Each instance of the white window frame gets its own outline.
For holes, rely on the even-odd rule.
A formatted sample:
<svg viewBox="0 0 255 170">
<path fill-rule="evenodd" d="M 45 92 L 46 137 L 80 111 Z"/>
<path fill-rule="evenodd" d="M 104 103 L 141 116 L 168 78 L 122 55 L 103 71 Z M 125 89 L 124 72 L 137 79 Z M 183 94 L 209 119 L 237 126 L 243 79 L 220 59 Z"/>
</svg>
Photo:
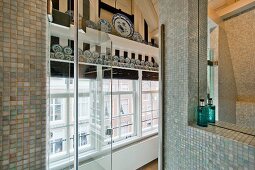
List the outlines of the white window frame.
<svg viewBox="0 0 255 170">
<path fill-rule="evenodd" d="M 142 70 L 138 70 L 139 78 L 138 80 L 132 80 L 133 89 L 129 91 L 122 91 L 104 92 L 102 84 L 103 82 L 103 78 L 99 76 L 95 83 L 89 82 L 90 86 L 94 86 L 96 83 L 97 89 L 98 87 L 97 91 L 92 91 L 85 93 L 79 93 L 79 96 L 86 96 L 91 97 L 91 93 L 96 93 L 93 95 L 97 95 L 98 91 L 103 92 L 102 95 L 101 98 L 97 96 L 97 100 L 101 100 L 102 107 L 101 108 L 103 114 L 104 112 L 104 106 L 103 101 L 104 95 L 118 95 L 118 110 L 120 113 L 120 103 L 121 95 L 133 95 L 133 114 L 132 112 L 133 120 L 133 132 L 129 134 L 121 135 L 121 128 L 119 128 L 119 136 L 116 138 L 109 139 L 104 140 L 103 145 L 95 141 L 87 139 L 90 143 L 82 147 L 79 151 L 80 155 L 85 158 L 89 158 L 94 155 L 99 155 L 105 152 L 105 150 L 110 149 L 111 143 L 113 147 L 124 146 L 130 144 L 131 141 L 136 141 L 150 135 L 157 134 L 159 128 L 153 126 L 153 111 L 152 114 L 152 128 L 148 129 L 146 132 L 142 130 L 142 94 L 146 93 L 155 94 L 159 94 L 159 90 L 154 91 L 150 91 L 142 92 Z M 49 129 L 62 128 L 67 128 L 66 136 L 68 136 L 64 142 L 66 142 L 66 153 L 58 156 L 50 157 L 51 161 L 55 164 L 62 161 L 60 160 L 68 159 L 73 156 L 73 149 L 70 148 L 71 142 L 70 129 L 74 124 L 70 122 L 70 117 L 67 113 L 65 122 L 61 124 L 55 124 Z M 86 120 L 79 120 L 79 123 L 88 123 L 94 128 L 101 130 L 101 135 L 105 136 L 105 128 L 104 124 L 106 119 L 104 114 L 98 118 L 101 120 L 101 124 L 95 124 L 91 123 L 92 117 L 88 118 L 91 120 L 84 119 Z M 67 88 L 67 93 L 59 93 L 54 94 L 53 92 L 50 96 L 52 98 L 56 97 L 59 98 L 65 98 L 67 107 L 65 113 L 70 112 L 70 103 L 74 93 L 69 91 L 68 87 Z M 97 66 L 99 74 L 102 74 L 102 66 Z M 123 115 L 119 114 L 119 126 L 121 126 L 121 116 L 127 116 L 127 114 Z M 69 87 L 69 81 L 71 82 L 74 80 L 66 78 L 68 83 L 67 84 Z M 120 83 L 121 79 L 118 79 L 118 89 L 120 89 Z M 89 115 L 91 115 L 91 110 L 89 110 Z M 111 115 L 111 111 L 109 107 L 109 112 Z M 89 131 L 88 135 L 92 135 Z M 153 108 L 153 103 L 151 103 L 151 104 Z M 110 119 L 112 118 L 110 114 Z M 150 98 L 152 99 L 152 95 Z"/>
</svg>

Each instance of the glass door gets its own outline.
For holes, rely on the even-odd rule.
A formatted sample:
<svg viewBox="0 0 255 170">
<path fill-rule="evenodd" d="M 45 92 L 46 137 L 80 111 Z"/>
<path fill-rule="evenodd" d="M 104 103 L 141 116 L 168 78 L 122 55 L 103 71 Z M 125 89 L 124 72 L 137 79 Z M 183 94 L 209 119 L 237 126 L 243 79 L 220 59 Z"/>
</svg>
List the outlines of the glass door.
<svg viewBox="0 0 255 170">
<path fill-rule="evenodd" d="M 97 11 L 94 1 L 84 0 L 52 0 L 52 15 L 49 16 L 48 30 L 49 54 L 48 63 L 49 69 L 49 82 L 48 86 L 49 91 L 48 142 L 48 169 L 61 169 L 110 170 L 112 161 L 111 157 L 112 145 L 112 96 L 111 89 L 112 91 L 111 42 L 108 34 L 97 29 Z"/>
</svg>

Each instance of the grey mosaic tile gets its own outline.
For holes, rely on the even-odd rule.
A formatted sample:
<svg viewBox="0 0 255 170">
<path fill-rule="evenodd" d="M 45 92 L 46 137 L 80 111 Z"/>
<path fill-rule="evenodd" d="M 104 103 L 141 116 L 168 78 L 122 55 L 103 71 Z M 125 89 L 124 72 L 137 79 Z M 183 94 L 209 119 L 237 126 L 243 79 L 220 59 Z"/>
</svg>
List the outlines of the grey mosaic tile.
<svg viewBox="0 0 255 170">
<path fill-rule="evenodd" d="M 0 29 L 0 87 L 0 170 L 11 169 L 45 169 L 45 157 L 44 153 L 45 147 L 45 126 L 46 111 L 45 102 L 46 96 L 45 92 L 46 82 L 46 59 L 45 55 L 46 47 L 46 0 L 39 1 L 33 0 L 22 0 L 16 1 L 0 0 L 0 18 L 1 22 Z"/>
<path fill-rule="evenodd" d="M 159 0 L 160 22 L 166 26 L 166 50 L 164 67 L 165 67 L 164 77 L 166 81 L 164 85 L 165 89 L 165 105 L 164 122 L 165 126 L 164 151 L 164 168 L 167 169 L 219 169 L 254 169 L 254 158 L 255 148 L 239 142 L 235 141 L 235 138 L 239 138 L 240 133 L 236 133 L 226 130 L 211 127 L 212 133 L 199 128 L 195 128 L 188 126 L 188 121 L 194 120 L 194 115 L 188 113 L 194 113 L 194 109 L 197 105 L 197 85 L 198 81 L 197 76 L 198 65 L 197 61 L 197 43 L 196 45 L 198 13 L 197 1 L 173 0 Z M 199 19 L 203 24 L 199 25 L 206 31 L 206 27 L 207 16 L 206 12 L 207 0 L 202 0 L 200 5 L 202 12 Z M 206 40 L 200 40 L 200 48 L 201 57 L 206 55 Z M 200 31 L 200 37 L 206 36 L 206 32 Z M 241 139 L 245 142 L 249 138 L 241 135 Z M 223 134 L 225 137 L 219 135 Z M 202 66 L 200 69 L 204 69 Z M 201 75 L 203 80 L 203 75 Z"/>
</svg>

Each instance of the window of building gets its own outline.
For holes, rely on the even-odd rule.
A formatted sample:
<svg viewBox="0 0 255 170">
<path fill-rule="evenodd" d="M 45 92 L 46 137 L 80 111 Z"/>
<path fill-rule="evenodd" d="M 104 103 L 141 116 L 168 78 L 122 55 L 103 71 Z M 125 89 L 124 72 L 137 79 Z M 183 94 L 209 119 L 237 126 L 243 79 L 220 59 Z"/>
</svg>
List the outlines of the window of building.
<svg viewBox="0 0 255 170">
<path fill-rule="evenodd" d="M 149 78 L 145 79 L 139 78 L 135 76 L 128 79 L 123 75 L 124 79 L 121 77 L 113 77 L 112 79 L 102 76 L 101 78 L 93 77 L 91 79 L 79 78 L 79 92 L 78 112 L 79 129 L 78 127 L 79 152 L 84 154 L 99 153 L 105 148 L 110 147 L 111 142 L 114 145 L 122 144 L 129 140 L 138 139 L 147 134 L 156 133 L 158 125 L 159 101 L 159 85 L 157 80 L 150 79 L 150 75 L 146 73 Z M 74 124 L 74 86 L 72 78 L 63 78 L 51 77 L 50 90 L 50 113 L 49 117 L 50 121 L 50 131 L 51 135 L 49 143 L 50 149 L 50 158 L 52 162 L 62 160 L 69 157 L 74 153 Z M 112 129 L 112 139 L 107 132 L 108 129 Z M 103 138 L 103 142 L 99 142 Z"/>
</svg>

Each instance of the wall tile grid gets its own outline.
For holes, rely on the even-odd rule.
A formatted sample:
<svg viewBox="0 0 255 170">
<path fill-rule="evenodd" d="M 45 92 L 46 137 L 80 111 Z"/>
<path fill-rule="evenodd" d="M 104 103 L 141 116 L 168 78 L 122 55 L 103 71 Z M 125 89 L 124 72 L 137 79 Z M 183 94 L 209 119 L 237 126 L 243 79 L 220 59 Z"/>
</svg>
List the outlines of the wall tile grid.
<svg viewBox="0 0 255 170">
<path fill-rule="evenodd" d="M 255 24 L 254 20 L 255 14 L 255 7 L 237 16 L 233 17 L 229 19 L 224 22 L 225 28 L 224 28 L 228 39 L 229 49 L 233 66 L 233 70 L 234 74 L 237 91 L 236 114 L 237 120 L 237 124 L 244 125 L 255 128 L 255 69 L 254 65 L 255 65 L 254 53 L 255 49 Z"/>
<path fill-rule="evenodd" d="M 38 0 L 0 0 L 0 48 L 0 134 L 0 170 L 11 169 L 45 169 L 45 142 L 46 96 L 46 33 L 46 0 L 36 1 Z"/>
<path fill-rule="evenodd" d="M 255 169 L 255 148 L 251 146 L 232 140 L 228 137 L 192 127 L 188 126 L 188 120 L 191 120 L 194 115 L 194 109 L 197 104 L 197 85 L 196 78 L 198 74 L 196 63 L 197 63 L 197 46 L 196 35 L 198 15 L 196 15 L 198 10 L 197 5 L 198 0 L 159 0 L 160 22 L 166 26 L 166 50 L 164 68 L 165 66 L 164 78 L 166 81 L 164 85 L 165 89 L 164 118 L 164 169 L 213 169 Z M 200 72 L 206 68 L 206 41 L 202 38 L 206 37 L 207 33 L 200 30 L 200 47 L 199 53 L 200 58 L 199 63 Z M 206 30 L 207 12 L 207 0 L 199 0 L 200 12 L 199 19 L 201 29 Z M 200 86 L 204 87 L 204 82 L 205 78 L 200 73 L 201 79 Z M 204 97 L 205 91 L 201 89 L 200 94 Z"/>
<path fill-rule="evenodd" d="M 255 103 L 251 102 L 243 102 L 237 101 L 236 104 L 236 115 L 237 120 L 236 124 L 239 125 L 245 126 L 251 128 L 255 128 Z"/>
<path fill-rule="evenodd" d="M 218 105 L 219 115 L 218 113 L 219 119 L 217 120 L 224 121 L 234 123 L 236 123 L 236 105 L 237 93 L 236 82 L 233 67 L 233 63 L 232 63 L 230 50 L 232 47 L 228 42 L 228 38 L 225 30 L 224 23 L 219 26 L 219 42 L 218 40 L 219 45 L 218 48 L 219 54 L 218 63 L 219 61 L 218 70 Z"/>
</svg>

